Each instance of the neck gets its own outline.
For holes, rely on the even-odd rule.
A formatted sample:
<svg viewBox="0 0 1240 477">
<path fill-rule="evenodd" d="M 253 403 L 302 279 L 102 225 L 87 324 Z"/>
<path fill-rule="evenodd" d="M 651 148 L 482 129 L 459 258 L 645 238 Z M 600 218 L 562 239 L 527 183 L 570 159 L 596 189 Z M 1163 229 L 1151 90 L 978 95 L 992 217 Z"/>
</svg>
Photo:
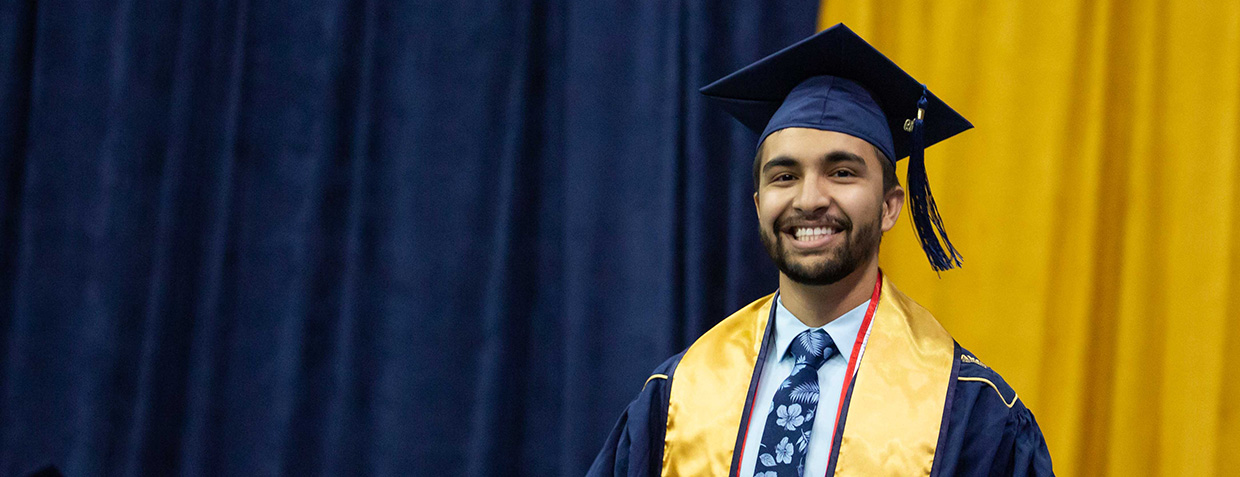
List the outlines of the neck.
<svg viewBox="0 0 1240 477">
<path fill-rule="evenodd" d="M 843 279 L 828 285 L 808 285 L 796 282 L 780 273 L 780 296 L 784 306 L 805 325 L 814 328 L 823 326 L 870 299 L 879 273 L 878 263 L 876 254 Z"/>
</svg>

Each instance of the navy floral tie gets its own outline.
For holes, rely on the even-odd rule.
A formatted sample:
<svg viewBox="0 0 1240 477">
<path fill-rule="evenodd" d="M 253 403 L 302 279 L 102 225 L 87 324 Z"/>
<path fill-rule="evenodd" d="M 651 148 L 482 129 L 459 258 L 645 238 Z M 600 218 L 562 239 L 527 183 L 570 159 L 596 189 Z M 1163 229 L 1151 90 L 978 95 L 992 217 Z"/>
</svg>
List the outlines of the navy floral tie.
<svg viewBox="0 0 1240 477">
<path fill-rule="evenodd" d="M 787 349 L 794 360 L 794 367 L 789 377 L 782 382 L 774 397 L 762 436 L 757 463 L 754 473 L 754 477 L 801 477 L 819 397 L 818 369 L 838 350 L 828 334 L 819 328 L 801 332 Z"/>
</svg>

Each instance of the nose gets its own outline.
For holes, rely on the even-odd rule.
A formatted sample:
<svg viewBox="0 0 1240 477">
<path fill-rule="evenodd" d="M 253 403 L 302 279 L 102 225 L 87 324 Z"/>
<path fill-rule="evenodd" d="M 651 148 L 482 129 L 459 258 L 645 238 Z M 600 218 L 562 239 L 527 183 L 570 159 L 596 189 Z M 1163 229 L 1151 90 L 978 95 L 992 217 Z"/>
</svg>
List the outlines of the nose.
<svg viewBox="0 0 1240 477">
<path fill-rule="evenodd" d="M 817 212 L 825 211 L 831 205 L 832 199 L 830 193 L 829 185 L 825 184 L 817 178 L 810 177 L 802 181 L 801 187 L 792 205 L 799 212 L 812 215 Z"/>
</svg>

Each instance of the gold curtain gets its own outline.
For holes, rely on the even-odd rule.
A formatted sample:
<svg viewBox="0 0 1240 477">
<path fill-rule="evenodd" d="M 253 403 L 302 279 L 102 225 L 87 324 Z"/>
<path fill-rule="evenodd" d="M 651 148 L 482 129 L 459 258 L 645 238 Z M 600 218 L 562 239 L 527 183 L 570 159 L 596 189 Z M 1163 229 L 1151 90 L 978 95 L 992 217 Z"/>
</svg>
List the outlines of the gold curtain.
<svg viewBox="0 0 1240 477">
<path fill-rule="evenodd" d="M 1233 0 L 1162 1 L 888 1 L 826 0 L 820 12 L 819 27 L 845 22 L 973 122 L 977 128 L 927 150 L 929 178 L 951 238 L 965 257 L 965 268 L 935 276 L 922 255 L 907 219 L 883 240 L 883 268 L 902 289 L 933 311 L 960 342 L 1001 373 L 1034 412 L 1046 436 L 1058 474 L 1067 475 L 1240 475 L 1240 411 L 1231 401 L 1240 395 L 1240 2 Z"/>
</svg>

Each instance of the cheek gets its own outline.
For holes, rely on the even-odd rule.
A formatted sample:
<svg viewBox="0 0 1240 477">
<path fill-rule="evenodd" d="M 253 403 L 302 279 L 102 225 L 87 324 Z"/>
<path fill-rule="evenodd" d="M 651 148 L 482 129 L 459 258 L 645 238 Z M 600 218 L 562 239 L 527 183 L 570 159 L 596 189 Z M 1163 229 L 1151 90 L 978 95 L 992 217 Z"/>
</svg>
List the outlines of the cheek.
<svg viewBox="0 0 1240 477">
<path fill-rule="evenodd" d="M 875 196 L 867 190 L 856 190 L 840 196 L 839 203 L 852 220 L 856 221 L 863 218 L 877 217 L 881 215 L 883 204 L 881 196 Z"/>
<path fill-rule="evenodd" d="M 759 207 L 759 214 L 758 218 L 759 224 L 763 229 L 769 229 L 773 227 L 776 215 L 766 207 Z"/>
<path fill-rule="evenodd" d="M 785 200 L 778 194 L 768 192 L 759 196 L 758 214 L 759 221 L 762 226 L 768 228 L 773 227 L 775 221 L 785 207 Z"/>
</svg>

